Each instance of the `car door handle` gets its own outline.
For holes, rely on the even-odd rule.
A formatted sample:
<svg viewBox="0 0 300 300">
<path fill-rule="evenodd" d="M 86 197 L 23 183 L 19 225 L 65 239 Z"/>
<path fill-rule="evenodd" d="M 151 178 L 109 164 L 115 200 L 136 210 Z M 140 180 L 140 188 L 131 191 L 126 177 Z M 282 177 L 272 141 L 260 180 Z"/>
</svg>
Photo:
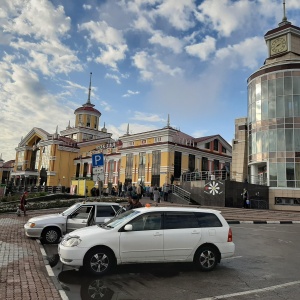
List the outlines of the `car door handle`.
<svg viewBox="0 0 300 300">
<path fill-rule="evenodd" d="M 82 221 L 82 223 L 87 223 L 87 221 Z"/>
<path fill-rule="evenodd" d="M 159 232 L 157 232 L 153 234 L 155 235 L 153 236 L 161 236 L 163 234 Z"/>
<path fill-rule="evenodd" d="M 200 231 L 193 231 L 192 234 L 200 234 Z"/>
</svg>

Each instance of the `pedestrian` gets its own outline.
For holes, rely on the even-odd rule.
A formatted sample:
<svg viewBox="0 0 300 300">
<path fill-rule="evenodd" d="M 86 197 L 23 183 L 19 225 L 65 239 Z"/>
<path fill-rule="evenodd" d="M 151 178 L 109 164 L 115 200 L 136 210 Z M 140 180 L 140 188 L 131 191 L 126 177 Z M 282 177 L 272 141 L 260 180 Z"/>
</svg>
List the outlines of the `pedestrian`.
<svg viewBox="0 0 300 300">
<path fill-rule="evenodd" d="M 140 184 L 138 184 L 136 189 L 136 193 L 139 200 L 140 199 L 142 198 L 142 188 Z"/>
<path fill-rule="evenodd" d="M 153 191 L 153 199 L 154 201 L 159 203 L 160 201 L 160 193 L 157 187 L 155 187 Z"/>
<path fill-rule="evenodd" d="M 130 196 L 128 199 L 128 203 L 126 207 L 126 210 L 130 210 L 133 209 L 133 202 Z"/>
<path fill-rule="evenodd" d="M 150 200 L 151 200 L 155 199 L 153 197 L 154 187 L 152 186 L 149 187 L 149 192 Z"/>
<path fill-rule="evenodd" d="M 169 187 L 167 184 L 164 184 L 163 189 L 163 193 L 164 201 L 168 202 L 166 201 L 168 201 Z"/>
<path fill-rule="evenodd" d="M 174 180 L 175 179 L 173 174 L 172 174 L 170 179 L 171 183 L 171 186 L 173 184 Z"/>
<path fill-rule="evenodd" d="M 243 191 L 242 195 L 243 201 L 243 206 L 244 208 L 248 208 L 250 207 L 250 203 L 249 196 L 248 192 L 246 188 L 244 188 Z"/>
<path fill-rule="evenodd" d="M 21 197 L 20 202 L 20 207 L 21 211 L 23 211 L 25 217 L 26 215 L 26 203 L 27 205 L 26 197 L 28 193 L 29 192 L 25 191 L 24 192 Z"/>
<path fill-rule="evenodd" d="M 142 207 L 142 205 L 140 201 L 139 200 L 138 196 L 136 195 L 132 197 L 132 207 L 133 209 L 136 208 Z"/>
</svg>

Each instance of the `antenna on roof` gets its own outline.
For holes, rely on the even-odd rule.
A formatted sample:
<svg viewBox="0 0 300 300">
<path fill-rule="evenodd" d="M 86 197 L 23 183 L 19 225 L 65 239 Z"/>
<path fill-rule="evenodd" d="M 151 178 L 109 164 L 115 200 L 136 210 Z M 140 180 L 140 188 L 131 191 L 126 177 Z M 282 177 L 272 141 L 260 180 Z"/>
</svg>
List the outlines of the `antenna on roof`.
<svg viewBox="0 0 300 300">
<path fill-rule="evenodd" d="M 91 104 L 90 98 L 91 94 L 91 82 L 92 72 L 90 72 L 90 77 L 89 90 L 88 95 L 87 104 Z"/>
<path fill-rule="evenodd" d="M 283 0 L 283 16 L 282 21 L 277 25 L 282 26 L 287 24 L 291 24 L 292 23 L 288 21 L 286 15 L 286 13 L 285 0 Z"/>
</svg>

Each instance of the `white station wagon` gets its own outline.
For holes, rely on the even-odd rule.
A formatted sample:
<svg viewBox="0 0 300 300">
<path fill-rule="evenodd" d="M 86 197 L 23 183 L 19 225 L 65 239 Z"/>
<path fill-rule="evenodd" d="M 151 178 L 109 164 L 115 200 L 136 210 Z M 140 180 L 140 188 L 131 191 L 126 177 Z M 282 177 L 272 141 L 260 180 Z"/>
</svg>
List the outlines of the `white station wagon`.
<svg viewBox="0 0 300 300">
<path fill-rule="evenodd" d="M 163 262 L 194 262 L 201 270 L 210 271 L 224 258 L 233 256 L 235 249 L 235 245 L 232 240 L 232 231 L 228 224 L 219 211 L 208 209 L 176 207 L 144 207 L 125 212 L 100 226 L 93 226 L 75 231 L 65 236 L 57 248 L 62 263 L 72 266 L 83 266 L 85 270 L 93 274 L 101 275 L 105 274 L 117 264 Z"/>
<path fill-rule="evenodd" d="M 44 215 L 32 218 L 24 225 L 25 233 L 28 237 L 41 238 L 44 242 L 53 244 L 58 242 L 63 235 L 77 229 L 92 225 L 104 223 L 104 220 L 113 218 L 117 214 L 126 210 L 117 203 L 107 202 L 82 202 L 75 204 L 63 212 L 56 214 Z"/>
</svg>

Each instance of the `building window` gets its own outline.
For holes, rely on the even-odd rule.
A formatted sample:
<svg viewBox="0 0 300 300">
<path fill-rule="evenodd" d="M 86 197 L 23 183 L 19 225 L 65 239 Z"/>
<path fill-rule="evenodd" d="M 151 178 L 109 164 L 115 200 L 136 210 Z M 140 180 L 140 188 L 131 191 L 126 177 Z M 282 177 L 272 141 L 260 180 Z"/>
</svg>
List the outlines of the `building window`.
<svg viewBox="0 0 300 300">
<path fill-rule="evenodd" d="M 176 178 L 180 178 L 181 174 L 181 168 L 182 158 L 182 154 L 181 152 L 175 151 L 174 158 L 174 177 Z"/>
<path fill-rule="evenodd" d="M 202 171 L 208 171 L 209 170 L 208 167 L 208 158 L 204 157 L 202 157 Z"/>
<path fill-rule="evenodd" d="M 26 152 L 22 151 L 20 151 L 19 150 L 18 155 L 17 169 L 18 171 L 22 170 L 22 168 L 24 160 L 24 153 Z"/>
<path fill-rule="evenodd" d="M 127 182 L 131 182 L 132 180 L 132 176 L 133 160 L 133 154 L 131 153 L 132 154 L 127 154 L 126 156 L 126 160 L 125 177 L 125 181 Z"/>
<path fill-rule="evenodd" d="M 222 148 L 222 153 L 226 153 L 226 149 L 223 145 Z"/>
<path fill-rule="evenodd" d="M 86 123 L 87 127 L 90 127 L 91 120 L 91 116 L 89 115 L 87 115 L 87 125 Z"/>
<path fill-rule="evenodd" d="M 50 155 L 50 146 L 44 146 L 43 150 L 41 166 L 43 168 L 47 171 L 49 169 Z"/>
<path fill-rule="evenodd" d="M 76 175 L 75 175 L 77 179 L 79 177 L 80 171 L 80 163 L 77 163 L 76 168 Z"/>
<path fill-rule="evenodd" d="M 84 163 L 83 173 L 83 177 L 86 177 L 87 176 L 88 168 L 88 163 Z"/>
<path fill-rule="evenodd" d="M 143 144 L 147 144 L 147 141 L 148 140 L 144 139 L 140 142 Z"/>
<path fill-rule="evenodd" d="M 214 171 L 220 170 L 219 169 L 219 160 L 214 160 Z"/>
<path fill-rule="evenodd" d="M 153 186 L 155 185 L 160 186 L 160 174 L 161 156 L 161 151 L 159 150 L 152 152 L 152 172 L 151 185 Z"/>
<path fill-rule="evenodd" d="M 78 117 L 78 122 L 79 126 L 82 126 L 83 119 L 83 115 L 81 114 L 79 114 Z"/>
<path fill-rule="evenodd" d="M 219 144 L 217 139 L 214 139 L 214 151 L 218 151 L 219 150 L 218 147 Z"/>
<path fill-rule="evenodd" d="M 146 156 L 146 152 L 142 152 L 140 153 L 139 154 L 139 162 L 138 173 L 138 177 L 140 182 L 144 182 L 145 178 L 145 170 Z"/>
<path fill-rule="evenodd" d="M 113 177 L 115 164 L 114 160 L 110 160 L 109 162 L 109 166 L 108 179 L 109 182 L 113 182 Z"/>
<path fill-rule="evenodd" d="M 195 155 L 189 154 L 189 160 L 188 164 L 189 172 L 194 172 L 195 170 Z"/>
<path fill-rule="evenodd" d="M 128 142 L 129 147 L 130 146 L 134 146 L 134 142 L 133 141 L 129 141 L 131 142 Z"/>
<path fill-rule="evenodd" d="M 161 141 L 161 137 L 155 137 L 154 140 L 156 142 L 160 142 Z"/>
<path fill-rule="evenodd" d="M 97 129 L 98 125 L 98 119 L 99 118 L 95 117 L 94 129 Z"/>
<path fill-rule="evenodd" d="M 205 149 L 210 149 L 210 142 L 206 143 L 205 144 Z"/>
</svg>

